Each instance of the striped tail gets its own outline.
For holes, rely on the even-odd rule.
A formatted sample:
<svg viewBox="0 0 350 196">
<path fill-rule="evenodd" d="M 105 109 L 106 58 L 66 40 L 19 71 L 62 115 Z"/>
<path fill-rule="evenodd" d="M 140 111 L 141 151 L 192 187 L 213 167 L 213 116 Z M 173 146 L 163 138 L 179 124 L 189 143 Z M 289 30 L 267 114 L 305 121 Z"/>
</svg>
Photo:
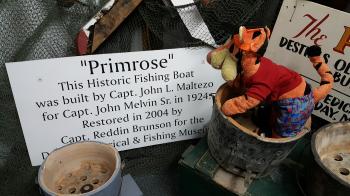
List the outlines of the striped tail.
<svg viewBox="0 0 350 196">
<path fill-rule="evenodd" d="M 334 80 L 332 73 L 330 70 L 329 66 L 325 63 L 322 57 L 320 56 L 321 52 L 321 48 L 317 46 L 312 46 L 307 49 L 307 54 L 309 58 L 309 59 L 320 76 L 321 77 L 320 86 L 313 89 L 313 94 L 315 99 L 315 103 L 316 103 L 323 99 L 327 96 L 331 90 L 333 86 Z"/>
</svg>

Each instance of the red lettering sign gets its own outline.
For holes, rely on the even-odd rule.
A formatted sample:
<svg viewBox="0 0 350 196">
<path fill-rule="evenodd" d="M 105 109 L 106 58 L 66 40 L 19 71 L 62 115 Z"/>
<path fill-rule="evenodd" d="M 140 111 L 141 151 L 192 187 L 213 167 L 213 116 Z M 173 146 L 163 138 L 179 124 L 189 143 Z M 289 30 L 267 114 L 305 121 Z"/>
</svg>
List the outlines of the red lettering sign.
<svg viewBox="0 0 350 196">
<path fill-rule="evenodd" d="M 320 45 L 319 41 L 323 40 L 327 38 L 327 35 L 323 34 L 322 34 L 319 36 L 318 36 L 321 31 L 322 30 L 318 27 L 327 20 L 329 16 L 329 14 L 328 14 L 324 17 L 317 23 L 315 23 L 319 20 L 315 18 L 309 14 L 305 14 L 304 17 L 308 17 L 311 21 L 296 35 L 292 38 L 296 38 L 302 35 L 304 35 L 305 38 L 309 36 L 312 32 L 313 33 L 311 37 L 310 36 L 310 40 L 314 41 L 315 46 L 316 45 Z"/>
<path fill-rule="evenodd" d="M 344 54 L 344 50 L 346 46 L 349 47 L 350 47 L 350 27 L 344 26 L 345 30 L 338 44 L 334 49 L 333 47 L 333 50 L 339 53 Z"/>
</svg>

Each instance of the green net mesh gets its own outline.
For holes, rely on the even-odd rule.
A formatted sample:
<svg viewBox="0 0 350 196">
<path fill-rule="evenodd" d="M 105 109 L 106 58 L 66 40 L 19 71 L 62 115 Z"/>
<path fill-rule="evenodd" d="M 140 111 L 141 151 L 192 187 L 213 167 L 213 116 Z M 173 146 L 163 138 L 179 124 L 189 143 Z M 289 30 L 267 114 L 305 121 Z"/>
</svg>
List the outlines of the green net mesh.
<svg viewBox="0 0 350 196">
<path fill-rule="evenodd" d="M 34 183 L 38 168 L 31 166 L 20 124 L 18 117 L 5 67 L 5 62 L 22 61 L 27 60 L 62 57 L 75 55 L 74 39 L 79 30 L 99 9 L 105 1 L 82 1 L 78 3 L 74 1 L 54 0 L 0 0 L 0 151 L 0 195 L 38 195 L 38 190 Z M 266 25 L 272 28 L 282 0 L 217 0 L 197 1 L 193 4 L 177 7 L 171 6 L 171 2 L 164 0 L 144 0 L 140 5 L 105 42 L 95 53 L 106 53 L 173 48 L 219 44 L 226 40 L 231 34 L 237 31 L 240 25 Z M 165 181 L 171 183 L 164 173 L 174 167 L 181 154 L 192 141 L 184 141 L 122 152 L 122 158 L 127 162 L 125 171 L 136 175 L 136 179 L 145 195 L 177 195 L 177 190 L 172 186 L 163 187 L 162 192 L 157 191 L 151 183 Z M 199 29 L 197 38 L 192 37 L 179 14 L 188 12 L 196 7 L 215 41 L 208 40 L 205 29 Z M 191 22 L 191 18 L 183 19 Z M 189 26 L 197 27 L 195 23 Z"/>
</svg>

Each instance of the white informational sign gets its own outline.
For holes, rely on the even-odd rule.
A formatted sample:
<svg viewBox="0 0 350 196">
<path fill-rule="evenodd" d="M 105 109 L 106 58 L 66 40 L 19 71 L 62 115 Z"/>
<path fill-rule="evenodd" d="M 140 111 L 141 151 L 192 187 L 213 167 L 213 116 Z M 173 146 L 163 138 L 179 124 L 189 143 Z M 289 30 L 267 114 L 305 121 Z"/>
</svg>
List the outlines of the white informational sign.
<svg viewBox="0 0 350 196">
<path fill-rule="evenodd" d="M 265 55 L 276 63 L 284 65 L 298 72 L 314 87 L 319 86 L 320 77 L 312 66 L 307 57 L 305 57 L 305 51 L 308 46 L 315 45 L 320 45 L 322 49 L 322 54 L 327 64 L 329 65 L 335 80 L 333 90 L 326 98 L 315 105 L 314 114 L 330 122 L 345 121 L 350 120 L 350 14 L 334 9 L 308 1 L 297 0 L 285 0 L 281 8 L 278 18 L 274 27 L 267 51 Z"/>
<path fill-rule="evenodd" d="M 213 69 L 205 60 L 209 49 L 201 48 L 178 49 L 95 55 L 10 63 L 6 65 L 18 112 L 20 119 L 32 165 L 39 165 L 53 149 L 72 143 L 87 140 L 111 143 L 120 151 L 130 149 L 164 143 L 201 137 L 206 133 L 211 115 L 213 102 L 210 94 L 215 93 L 218 87 L 225 82 L 221 78 L 220 71 Z"/>
</svg>

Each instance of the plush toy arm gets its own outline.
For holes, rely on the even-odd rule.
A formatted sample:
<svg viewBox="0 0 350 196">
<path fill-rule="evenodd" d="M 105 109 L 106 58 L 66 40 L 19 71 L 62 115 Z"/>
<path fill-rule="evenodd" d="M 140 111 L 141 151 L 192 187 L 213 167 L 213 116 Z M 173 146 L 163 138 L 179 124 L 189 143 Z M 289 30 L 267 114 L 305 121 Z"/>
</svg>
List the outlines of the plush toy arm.
<svg viewBox="0 0 350 196">
<path fill-rule="evenodd" d="M 230 116 L 241 113 L 243 113 L 252 108 L 253 108 L 259 104 L 260 102 L 259 100 L 248 96 L 243 95 L 238 97 L 237 97 L 227 100 L 222 107 L 222 111 L 225 115 Z"/>
<path fill-rule="evenodd" d="M 332 88 L 333 87 L 334 79 L 329 67 L 324 61 L 322 57 L 320 56 L 321 52 L 321 48 L 315 45 L 310 47 L 309 47 L 306 52 L 308 56 L 310 61 L 313 65 L 313 66 L 316 70 L 320 76 L 321 78 L 320 86 L 315 88 L 313 91 L 314 98 L 316 103 L 325 98 Z"/>
</svg>

